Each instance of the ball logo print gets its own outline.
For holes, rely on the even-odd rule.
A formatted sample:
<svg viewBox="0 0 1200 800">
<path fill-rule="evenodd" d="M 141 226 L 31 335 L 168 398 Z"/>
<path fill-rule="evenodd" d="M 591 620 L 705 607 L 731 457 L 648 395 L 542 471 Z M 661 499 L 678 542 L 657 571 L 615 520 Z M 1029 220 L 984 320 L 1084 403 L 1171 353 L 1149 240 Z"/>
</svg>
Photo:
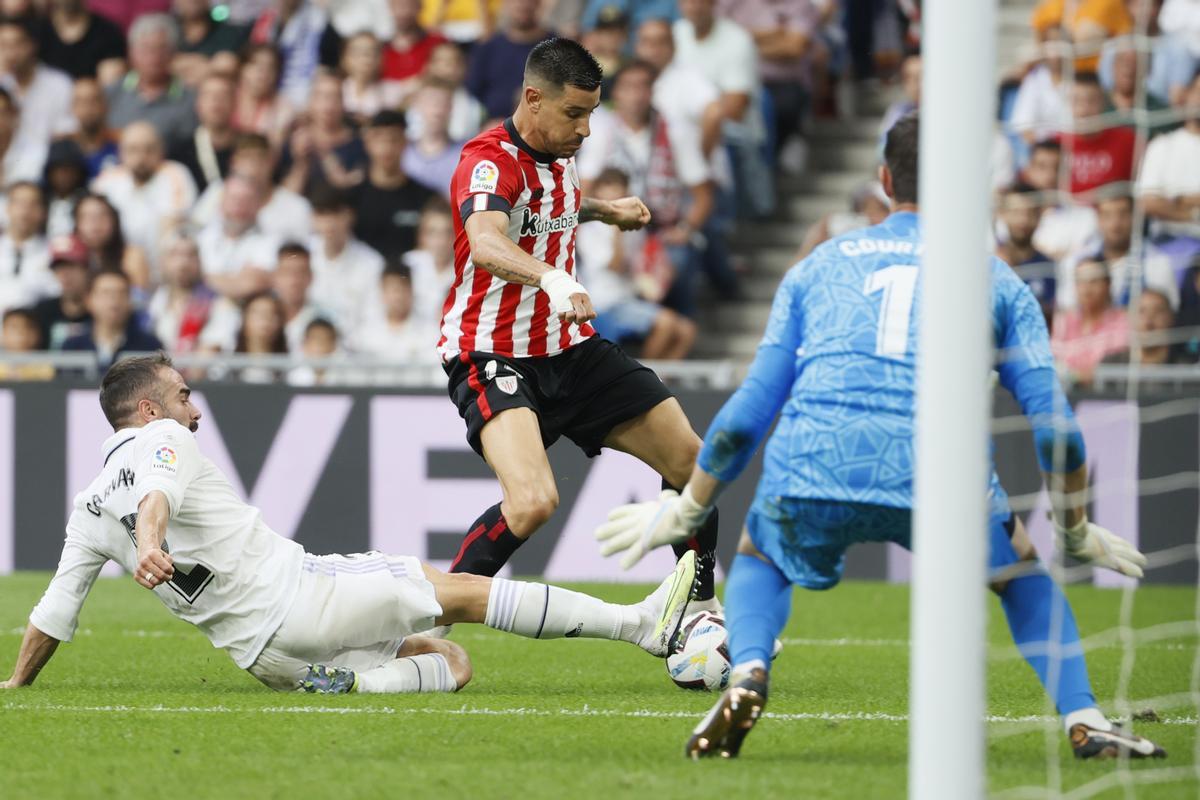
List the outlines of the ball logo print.
<svg viewBox="0 0 1200 800">
<path fill-rule="evenodd" d="M 469 188 L 469 192 L 485 192 L 494 193 L 497 189 L 499 177 L 499 171 L 496 165 L 490 160 L 484 160 L 476 164 L 472 172 L 471 182 Z"/>
<path fill-rule="evenodd" d="M 672 681 L 681 688 L 712 691 L 719 691 L 727 687 L 732 668 L 728 651 L 728 636 L 723 619 L 709 612 L 700 612 L 684 620 L 681 628 L 672 641 L 666 661 L 667 671 Z"/>
</svg>

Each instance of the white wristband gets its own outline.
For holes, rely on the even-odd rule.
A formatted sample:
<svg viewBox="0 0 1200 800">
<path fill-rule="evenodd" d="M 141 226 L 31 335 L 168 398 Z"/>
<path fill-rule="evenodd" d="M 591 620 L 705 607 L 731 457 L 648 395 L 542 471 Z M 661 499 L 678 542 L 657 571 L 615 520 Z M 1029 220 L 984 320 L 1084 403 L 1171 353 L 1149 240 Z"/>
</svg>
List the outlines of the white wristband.
<svg viewBox="0 0 1200 800">
<path fill-rule="evenodd" d="M 706 521 L 712 510 L 712 506 L 702 506 L 695 499 L 691 490 L 690 485 L 686 485 L 680 495 L 679 513 L 681 520 L 689 530 L 694 530 Z"/>
<path fill-rule="evenodd" d="M 549 297 L 553 308 L 556 313 L 566 313 L 574 310 L 570 299 L 572 295 L 579 294 L 588 295 L 587 290 L 563 270 L 553 269 L 542 274 L 539 283 L 540 287 Z"/>
</svg>

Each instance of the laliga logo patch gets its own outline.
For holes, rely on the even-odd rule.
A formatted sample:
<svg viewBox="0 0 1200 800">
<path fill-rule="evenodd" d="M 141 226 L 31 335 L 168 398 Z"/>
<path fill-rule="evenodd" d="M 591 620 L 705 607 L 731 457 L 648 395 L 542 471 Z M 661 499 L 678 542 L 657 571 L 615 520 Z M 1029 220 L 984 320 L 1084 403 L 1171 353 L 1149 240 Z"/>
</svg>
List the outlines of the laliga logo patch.
<svg viewBox="0 0 1200 800">
<path fill-rule="evenodd" d="M 485 160 L 477 163 L 473 170 L 469 189 L 470 193 L 481 192 L 494 193 L 497 189 L 499 177 L 499 170 L 491 160 Z"/>
<path fill-rule="evenodd" d="M 151 465 L 153 469 L 165 471 L 173 473 L 176 472 L 177 455 L 173 449 L 169 447 L 164 446 L 158 448 L 154 454 L 154 461 Z"/>
</svg>

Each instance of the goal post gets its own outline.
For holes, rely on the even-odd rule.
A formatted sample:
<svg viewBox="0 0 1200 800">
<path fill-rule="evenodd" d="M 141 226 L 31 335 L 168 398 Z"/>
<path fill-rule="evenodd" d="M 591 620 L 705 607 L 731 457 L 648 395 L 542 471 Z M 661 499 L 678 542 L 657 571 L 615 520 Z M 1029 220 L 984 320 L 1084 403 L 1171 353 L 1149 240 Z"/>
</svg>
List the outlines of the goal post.
<svg viewBox="0 0 1200 800">
<path fill-rule="evenodd" d="M 911 615 L 912 636 L 909 741 L 909 797 L 932 800 L 984 797 L 986 787 L 985 728 L 987 497 L 990 395 L 986 376 L 991 364 L 990 286 L 986 237 L 990 216 L 989 156 L 994 133 L 996 0 L 927 0 L 923 7 L 923 60 L 919 192 L 924 243 L 918 340 L 915 489 Z"/>
</svg>

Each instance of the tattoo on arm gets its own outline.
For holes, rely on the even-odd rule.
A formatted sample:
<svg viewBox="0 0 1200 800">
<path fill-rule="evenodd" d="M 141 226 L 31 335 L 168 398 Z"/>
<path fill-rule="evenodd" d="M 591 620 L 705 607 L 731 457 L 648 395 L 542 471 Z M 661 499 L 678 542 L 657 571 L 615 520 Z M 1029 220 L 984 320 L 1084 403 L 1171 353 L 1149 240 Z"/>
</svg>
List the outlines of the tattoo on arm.
<svg viewBox="0 0 1200 800">
<path fill-rule="evenodd" d="M 583 198 L 580 204 L 579 217 L 580 223 L 598 220 L 603 220 L 603 209 L 606 204 L 600 201 L 590 198 Z"/>
</svg>

